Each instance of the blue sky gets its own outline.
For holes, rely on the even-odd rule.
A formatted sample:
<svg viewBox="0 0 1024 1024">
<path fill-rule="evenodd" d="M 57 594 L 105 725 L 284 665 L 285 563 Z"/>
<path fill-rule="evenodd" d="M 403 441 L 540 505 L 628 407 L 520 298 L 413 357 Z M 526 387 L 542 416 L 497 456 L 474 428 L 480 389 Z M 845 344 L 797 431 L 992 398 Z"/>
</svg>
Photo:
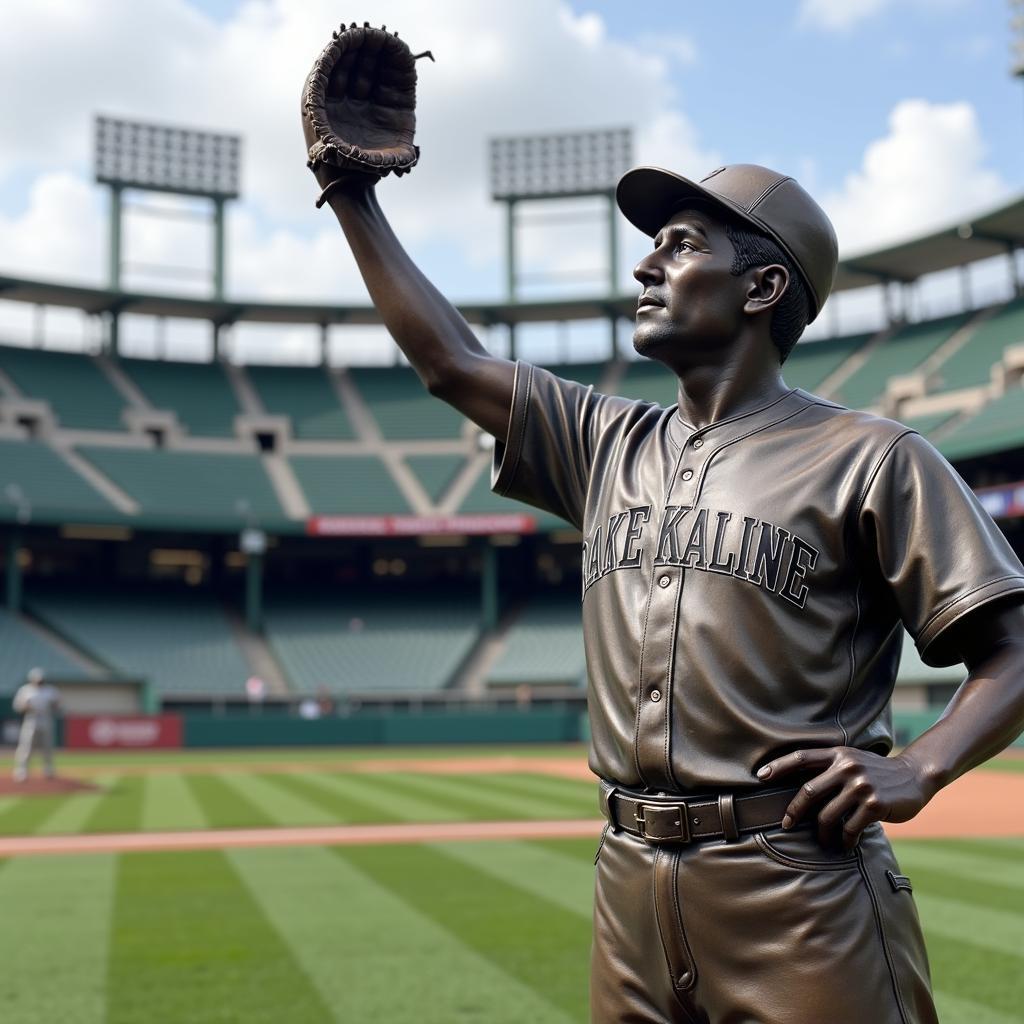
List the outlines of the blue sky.
<svg viewBox="0 0 1024 1024">
<path fill-rule="evenodd" d="M 499 6 L 468 0 L 349 2 L 346 17 L 398 27 L 415 48 L 433 48 L 439 63 L 421 67 L 418 139 L 424 156 L 410 177 L 380 185 L 381 200 L 410 251 L 440 288 L 455 299 L 500 298 L 504 279 L 501 211 L 488 198 L 484 153 L 488 136 L 629 123 L 634 127 L 638 162 L 659 163 L 698 177 L 724 162 L 762 162 L 796 175 L 831 213 L 846 254 L 940 227 L 1018 194 L 1024 186 L 1024 85 L 1010 77 L 1010 9 L 1005 0 L 792 0 L 772 6 L 649 1 L 640 6 L 607 0 L 527 0 Z M 313 183 L 303 165 L 296 103 L 303 77 L 342 9 L 332 0 L 98 0 L 87 6 L 67 0 L 38 0 L 8 10 L 0 46 L 0 87 L 6 96 L 34 97 L 9 108 L 0 128 L 0 270 L 27 276 L 104 283 L 106 196 L 91 180 L 91 122 L 96 112 L 238 132 L 244 136 L 243 198 L 229 213 L 228 281 L 232 295 L 365 302 L 358 274 L 330 214 L 312 209 Z M 125 246 L 132 262 L 200 265 L 208 261 L 209 240 L 199 228 L 139 217 L 129 224 Z M 533 230 L 522 243 L 527 269 L 540 275 L 595 265 L 604 249 L 599 219 L 590 228 Z M 631 289 L 630 268 L 649 243 L 624 223 L 620 286 Z M 128 285 L 157 291 L 204 288 L 135 273 Z M 39 76 L 40 54 L 46 52 L 51 72 Z M 578 293 L 594 287 L 583 281 L 567 289 Z"/>
</svg>

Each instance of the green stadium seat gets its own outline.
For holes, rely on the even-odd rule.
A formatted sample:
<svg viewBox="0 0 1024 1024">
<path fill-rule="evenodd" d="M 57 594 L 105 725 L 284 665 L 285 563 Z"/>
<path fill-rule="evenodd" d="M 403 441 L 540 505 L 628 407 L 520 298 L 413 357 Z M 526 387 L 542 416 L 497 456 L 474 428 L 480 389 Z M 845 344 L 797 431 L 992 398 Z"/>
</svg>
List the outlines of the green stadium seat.
<svg viewBox="0 0 1024 1024">
<path fill-rule="evenodd" d="M 265 629 L 270 646 L 296 691 L 317 692 L 323 687 L 336 694 L 359 693 L 435 692 L 447 686 L 467 657 L 479 633 L 479 602 L 468 598 L 440 595 L 416 599 L 401 591 L 392 596 L 323 594 L 286 597 L 278 595 L 269 600 L 265 614 Z"/>
<path fill-rule="evenodd" d="M 49 401 L 60 426 L 67 428 L 122 431 L 126 428 L 121 417 L 126 403 L 91 356 L 2 346 L 0 350 L 0 366 L 26 398 Z"/>
<path fill-rule="evenodd" d="M 408 455 L 405 459 L 406 464 L 423 486 L 433 502 L 440 502 L 448 488 L 466 462 L 466 456 L 451 454 L 439 455 Z"/>
<path fill-rule="evenodd" d="M 566 528 L 570 525 L 560 518 L 516 500 L 499 496 L 490 489 L 490 468 L 488 464 L 474 482 L 458 510 L 460 514 L 527 514 L 533 516 L 539 530 Z"/>
<path fill-rule="evenodd" d="M 538 597 L 525 607 L 509 628 L 504 650 L 488 675 L 487 686 L 547 685 L 584 686 L 586 682 L 586 665 L 583 646 L 581 612 L 579 602 L 563 597 Z"/>
<path fill-rule="evenodd" d="M 246 371 L 268 414 L 290 416 L 294 438 L 311 440 L 356 439 L 356 434 L 345 409 L 341 406 L 324 369 L 320 367 L 248 366 Z"/>
<path fill-rule="evenodd" d="M 788 385 L 814 393 L 830 375 L 872 338 L 873 334 L 861 334 L 847 337 L 829 338 L 816 341 L 799 341 L 783 365 L 783 375 Z"/>
<path fill-rule="evenodd" d="M 363 399 L 385 438 L 391 440 L 430 439 L 448 439 L 461 437 L 465 421 L 461 415 L 450 406 L 429 394 L 412 368 L 399 367 L 360 367 L 350 369 L 349 373 Z"/>
<path fill-rule="evenodd" d="M 147 679 L 163 696 L 212 694 L 243 695 L 245 680 L 251 673 L 234 639 L 223 609 L 213 598 L 199 591 L 75 591 L 66 590 L 28 594 L 26 603 L 40 619 L 127 678 Z"/>
<path fill-rule="evenodd" d="M 363 514 L 370 515 L 407 514 L 412 511 L 381 459 L 376 456 L 305 456 L 291 455 L 288 460 L 313 512 L 317 514 Z"/>
<path fill-rule="evenodd" d="M 1024 387 L 1018 386 L 988 403 L 973 416 L 957 426 L 947 436 L 943 437 L 938 446 L 943 455 L 950 461 L 1022 447 L 1024 443 Z"/>
<path fill-rule="evenodd" d="M 629 362 L 616 390 L 618 395 L 628 398 L 652 402 L 666 408 L 678 404 L 678 380 L 666 367 L 659 363 L 648 360 L 636 362 Z"/>
<path fill-rule="evenodd" d="M 546 367 L 551 372 L 560 377 L 578 382 L 586 386 L 593 386 L 600 391 L 600 384 L 608 368 L 608 362 L 583 362 L 575 363 L 556 364 Z"/>
<path fill-rule="evenodd" d="M 168 517 L 197 525 L 228 522 L 241 525 L 246 517 L 238 502 L 246 501 L 253 517 L 264 526 L 278 523 L 286 518 L 259 457 L 254 455 L 82 446 L 79 452 L 139 503 L 141 517 Z"/>
<path fill-rule="evenodd" d="M 877 402 L 884 394 L 888 380 L 892 377 L 911 373 L 970 319 L 970 314 L 958 314 L 953 316 L 931 321 L 909 324 L 899 329 L 871 352 L 863 364 L 854 371 L 831 397 L 836 401 L 851 408 L 864 409 Z"/>
<path fill-rule="evenodd" d="M 25 623 L 21 617 L 0 607 L 0 694 L 11 694 L 24 682 L 27 672 L 34 667 L 41 667 L 51 679 L 78 679 L 89 678 L 90 672 L 72 661 L 59 649 Z"/>
<path fill-rule="evenodd" d="M 120 359 L 119 366 L 147 397 L 155 408 L 173 410 L 184 428 L 193 436 L 234 437 L 234 418 L 240 411 L 232 389 L 222 366 L 217 363 L 192 363 L 135 359 Z"/>
<path fill-rule="evenodd" d="M 946 359 L 936 370 L 937 390 L 945 391 L 986 385 L 990 383 L 992 366 L 1001 360 L 1003 351 L 1007 346 L 1024 343 L 1024 298 L 1017 300 L 998 310 L 975 328 L 969 340 Z"/>
<path fill-rule="evenodd" d="M 12 494 L 6 493 L 9 487 L 16 487 L 26 497 L 33 519 L 43 518 L 48 521 L 63 518 L 75 520 L 95 516 L 105 521 L 122 516 L 100 493 L 96 491 L 51 448 L 43 442 L 32 440 L 23 441 L 0 440 L 0 518 L 13 519 L 16 512 Z"/>
<path fill-rule="evenodd" d="M 905 418 L 901 421 L 907 426 L 917 431 L 926 437 L 930 437 L 937 429 L 948 422 L 957 414 L 953 411 L 948 410 L 914 417 Z"/>
</svg>

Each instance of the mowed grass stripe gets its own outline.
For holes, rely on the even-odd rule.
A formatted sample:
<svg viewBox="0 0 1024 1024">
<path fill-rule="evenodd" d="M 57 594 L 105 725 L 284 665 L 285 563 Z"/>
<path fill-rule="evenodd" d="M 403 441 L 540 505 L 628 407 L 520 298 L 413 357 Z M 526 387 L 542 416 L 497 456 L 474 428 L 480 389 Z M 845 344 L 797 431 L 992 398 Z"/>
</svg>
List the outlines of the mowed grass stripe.
<svg viewBox="0 0 1024 1024">
<path fill-rule="evenodd" d="M 474 868 L 434 847 L 415 848 L 399 847 L 335 847 L 333 852 L 458 937 L 463 943 L 542 996 L 571 1020 L 586 1021 L 590 935 L 590 922 L 578 913 L 570 912 Z M 520 1020 L 532 1019 L 524 1013 Z"/>
<path fill-rule="evenodd" d="M 497 790 L 522 796 L 540 801 L 551 810 L 565 817 L 590 817 L 598 814 L 597 790 L 596 785 L 581 784 L 574 781 L 532 774 L 487 775 L 487 785 Z"/>
<path fill-rule="evenodd" d="M 1007 952 L 1000 953 L 969 942 L 929 931 L 926 924 L 925 933 L 933 984 L 936 991 L 947 992 L 972 1001 L 1000 1014 L 1018 1015 L 1024 999 L 1024 959 Z M 969 925 L 965 923 L 964 933 L 969 934 Z"/>
<path fill-rule="evenodd" d="M 146 775 L 141 827 L 147 831 L 184 830 L 205 829 L 208 823 L 200 805 L 182 776 L 166 773 Z"/>
<path fill-rule="evenodd" d="M 489 842 L 432 843 L 432 848 L 506 884 L 589 921 L 592 915 L 593 873 L 578 861 L 551 851 L 535 843 L 519 841 L 497 844 Z"/>
<path fill-rule="evenodd" d="M 405 776 L 397 785 L 410 788 L 440 802 L 448 802 L 470 814 L 470 820 L 531 820 L 560 817 L 558 808 L 552 808 L 548 802 L 517 795 L 499 792 L 489 784 L 492 777 L 484 775 L 474 777 L 425 775 Z"/>
<path fill-rule="evenodd" d="M 1001 1013 L 949 992 L 934 992 L 935 1002 L 942 1024 L 1020 1024 L 1020 1017 L 1016 1014 L 1011 1016 Z"/>
<path fill-rule="evenodd" d="M 989 857 L 1001 861 L 1008 861 L 1019 866 L 1024 860 L 1024 840 L 991 838 L 972 838 L 970 839 L 944 839 L 940 841 L 923 841 L 906 843 L 911 849 L 921 846 L 937 845 L 945 852 L 972 857 Z"/>
<path fill-rule="evenodd" d="M 387 887 L 377 882 L 346 859 L 324 848 L 231 850 L 228 857 L 339 1021 L 379 1021 L 396 1024 L 564 1024 L 570 1019 L 498 965 L 466 946 L 461 939 Z M 406 872 L 426 886 L 435 884 L 421 873 L 419 847 L 395 848 Z"/>
<path fill-rule="evenodd" d="M 331 822 L 357 824 L 402 822 L 410 819 L 395 812 L 386 799 L 386 790 L 379 791 L 380 799 L 374 803 L 317 784 L 317 776 L 302 774 L 280 774 L 273 776 L 275 784 L 301 799 L 318 807 L 329 816 Z"/>
<path fill-rule="evenodd" d="M 13 858 L 0 866 L 0 958 L 4 980 L 0 990 L 0 1019 L 6 1024 L 39 1024 L 44 1021 L 65 1024 L 106 1024 L 105 978 L 115 881 L 116 858 L 113 854 L 63 857 Z"/>
<path fill-rule="evenodd" d="M 339 794 L 345 799 L 359 803 L 371 803 L 374 807 L 383 806 L 387 812 L 396 815 L 398 820 L 413 822 L 452 821 L 472 820 L 475 816 L 460 807 L 411 794 L 399 785 L 392 785 L 396 780 L 401 781 L 409 776 L 386 773 L 378 774 L 374 773 L 365 776 L 348 774 L 312 774 L 304 777 L 311 784 L 326 791 Z"/>
<path fill-rule="evenodd" d="M 912 872 L 910 876 L 915 896 L 927 894 L 954 898 L 978 907 L 1024 915 L 1024 889 L 1010 887 L 992 883 L 972 877 L 954 874 L 949 872 L 929 869 L 914 864 L 913 869 L 903 868 Z"/>
<path fill-rule="evenodd" d="M 41 795 L 16 799 L 0 816 L 0 835 L 28 835 L 34 833 L 72 797 L 65 795 Z"/>
<path fill-rule="evenodd" d="M 133 832 L 140 830 L 145 780 L 143 776 L 123 776 L 105 792 L 81 826 L 83 832 Z"/>
<path fill-rule="evenodd" d="M 36 834 L 76 834 L 84 830 L 86 824 L 108 792 L 119 784 L 121 776 L 110 774 L 96 777 L 91 781 L 100 789 L 96 792 L 84 792 L 71 796 L 56 809 L 36 830 Z"/>
<path fill-rule="evenodd" d="M 225 1024 L 241 1020 L 249 1024 L 277 1024 L 284 1020 L 315 1024 L 332 1024 L 335 1019 L 294 958 L 290 947 L 277 933 L 221 851 L 130 854 L 120 858 L 108 975 L 108 1024 Z"/>
<path fill-rule="evenodd" d="M 986 908 L 963 900 L 935 895 L 928 889 L 923 891 L 918 886 L 915 896 L 923 926 L 929 933 L 956 939 L 968 939 L 971 944 L 1000 953 L 1009 953 L 1024 957 L 1024 915 L 1010 911 Z"/>
<path fill-rule="evenodd" d="M 188 788 L 199 807 L 210 828 L 242 828 L 273 827 L 276 823 L 271 817 L 232 787 L 227 786 L 222 775 L 185 775 L 184 779 Z"/>
<path fill-rule="evenodd" d="M 893 844 L 903 872 L 913 877 L 913 872 L 921 868 L 938 871 L 964 879 L 976 879 L 1009 888 L 1024 890 L 1024 870 L 1019 862 L 1005 861 L 974 852 L 947 849 L 943 841 Z"/>
<path fill-rule="evenodd" d="M 281 776 L 269 774 L 255 774 L 225 773 L 221 778 L 229 789 L 233 789 L 264 813 L 277 826 L 313 826 L 335 824 L 335 819 L 322 807 L 276 783 Z"/>
<path fill-rule="evenodd" d="M 515 815 L 503 814 L 494 808 L 480 788 L 468 797 L 463 789 L 454 790 L 449 784 L 450 777 L 425 774 L 419 775 L 396 775 L 387 781 L 382 792 L 393 794 L 400 799 L 409 797 L 430 802 L 436 806 L 448 809 L 444 817 L 429 820 L 460 820 L 475 821 L 498 820 Z"/>
</svg>

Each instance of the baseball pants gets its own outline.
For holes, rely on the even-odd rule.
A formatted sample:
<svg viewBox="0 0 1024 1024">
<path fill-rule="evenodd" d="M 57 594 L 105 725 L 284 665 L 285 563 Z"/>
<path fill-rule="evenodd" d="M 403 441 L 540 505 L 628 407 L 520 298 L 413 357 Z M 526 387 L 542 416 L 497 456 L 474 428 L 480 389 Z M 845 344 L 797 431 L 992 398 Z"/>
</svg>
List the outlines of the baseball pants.
<svg viewBox="0 0 1024 1024">
<path fill-rule="evenodd" d="M 34 751 L 41 751 L 44 761 L 44 774 L 49 778 L 54 776 L 53 753 L 53 729 L 30 718 L 25 718 L 22 723 L 15 755 L 14 777 L 21 780 L 27 778 L 30 758 Z"/>
<path fill-rule="evenodd" d="M 867 828 L 851 854 L 824 850 L 811 829 L 770 829 L 734 840 L 653 845 L 625 832 L 606 830 L 597 858 L 591 980 L 591 1021 L 601 1024 L 937 1024 L 924 943 L 908 879 L 901 875 L 883 828 L 878 823 Z"/>
</svg>

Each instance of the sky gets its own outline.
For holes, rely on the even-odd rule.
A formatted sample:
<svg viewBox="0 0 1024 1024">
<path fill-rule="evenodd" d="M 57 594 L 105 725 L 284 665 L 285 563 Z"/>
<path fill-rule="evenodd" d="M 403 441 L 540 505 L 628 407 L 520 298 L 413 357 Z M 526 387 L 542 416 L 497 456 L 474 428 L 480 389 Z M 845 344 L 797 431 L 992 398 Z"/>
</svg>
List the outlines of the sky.
<svg viewBox="0 0 1024 1024">
<path fill-rule="evenodd" d="M 513 4 L 442 0 L 429 5 L 405 0 L 177 0 L 26 0 L 6 5 L 0 44 L 0 93 L 8 98 L 0 124 L 0 271 L 19 276 L 104 285 L 107 273 L 107 190 L 93 181 L 92 132 L 96 113 L 243 135 L 242 198 L 228 207 L 228 296 L 282 300 L 368 301 L 356 268 L 330 210 L 314 210 L 315 184 L 306 166 L 297 103 L 306 72 L 341 17 L 397 28 L 415 51 L 431 49 L 437 63 L 419 62 L 417 141 L 422 159 L 410 175 L 378 185 L 382 206 L 414 259 L 452 301 L 502 299 L 505 285 L 503 209 L 489 198 L 486 158 L 489 137 L 623 126 L 633 128 L 636 163 L 661 165 L 697 178 L 724 163 L 755 162 L 792 174 L 820 201 L 835 222 L 843 256 L 952 224 L 1024 191 L 1024 84 L 1011 77 L 1011 14 L 1007 0 L 783 0 L 771 5 L 648 0 L 642 5 L 604 0 L 518 0 Z M 206 290 L 212 240 L 203 222 L 154 217 L 135 209 L 125 217 L 125 287 L 200 295 Z M 591 203 L 594 217 L 549 226 L 532 220 L 518 235 L 527 296 L 593 293 L 601 288 L 605 221 Z M 316 343 L 310 331 L 238 327 L 235 355 L 267 361 L 312 358 Z M 158 341 L 152 323 L 125 320 L 126 344 L 141 353 L 201 354 L 208 337 L 205 325 L 172 324 L 170 343 Z M 619 285 L 626 292 L 636 287 L 629 271 L 651 243 L 622 220 Z M 48 314 L 48 335 L 67 348 L 96 330 L 70 314 Z M 17 341 L 31 331 L 31 311 L 0 302 L 0 329 Z M 135 193 L 127 201 L 200 210 L 195 202 Z M 350 339 L 352 353 L 380 351 L 379 333 Z M 192 277 L 153 273 L 151 265 L 199 271 Z"/>
</svg>

